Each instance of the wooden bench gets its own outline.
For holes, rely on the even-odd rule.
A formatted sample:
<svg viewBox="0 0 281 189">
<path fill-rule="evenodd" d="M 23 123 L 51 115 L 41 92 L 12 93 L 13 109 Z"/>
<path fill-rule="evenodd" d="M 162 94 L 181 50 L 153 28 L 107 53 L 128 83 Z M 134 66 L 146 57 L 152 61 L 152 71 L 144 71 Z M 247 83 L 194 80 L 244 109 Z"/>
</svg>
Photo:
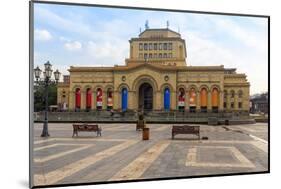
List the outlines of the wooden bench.
<svg viewBox="0 0 281 189">
<path fill-rule="evenodd" d="M 101 136 L 101 128 L 96 124 L 73 124 L 73 135 L 72 137 L 76 136 L 74 135 L 78 136 L 78 132 L 82 131 L 83 132 L 97 132 L 97 136 Z"/>
<path fill-rule="evenodd" d="M 185 125 L 181 126 L 173 125 L 172 130 L 172 139 L 174 139 L 174 136 L 177 134 L 192 134 L 197 135 L 199 140 L 200 140 L 200 126 L 193 126 Z"/>
</svg>

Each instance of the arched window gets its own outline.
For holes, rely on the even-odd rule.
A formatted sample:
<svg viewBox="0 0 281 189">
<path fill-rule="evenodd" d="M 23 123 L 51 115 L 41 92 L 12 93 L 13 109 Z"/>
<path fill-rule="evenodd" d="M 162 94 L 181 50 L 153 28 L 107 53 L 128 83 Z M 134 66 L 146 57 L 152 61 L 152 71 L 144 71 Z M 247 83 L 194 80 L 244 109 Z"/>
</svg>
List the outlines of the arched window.
<svg viewBox="0 0 281 189">
<path fill-rule="evenodd" d="M 232 99 L 233 97 L 234 99 L 235 94 L 234 90 L 231 90 L 230 94 Z"/>
<path fill-rule="evenodd" d="M 196 110 L 196 92 L 194 88 L 191 88 L 189 92 L 189 100 L 190 112 L 195 112 Z"/>
<path fill-rule="evenodd" d="M 184 88 L 180 88 L 179 90 L 178 99 L 178 107 L 180 111 L 184 111 L 185 107 L 185 92 Z"/>
<path fill-rule="evenodd" d="M 90 88 L 87 88 L 86 93 L 86 109 L 89 110 L 91 109 L 92 103 L 92 93 Z"/>
<path fill-rule="evenodd" d="M 110 87 L 107 91 L 107 109 L 110 110 L 113 108 L 113 92 L 111 88 Z"/>
<path fill-rule="evenodd" d="M 212 108 L 213 112 L 218 112 L 219 98 L 219 93 L 217 88 L 214 88 L 212 91 Z"/>
<path fill-rule="evenodd" d="M 164 89 L 164 110 L 170 110 L 170 90 L 168 87 Z"/>
<path fill-rule="evenodd" d="M 121 92 L 122 98 L 121 97 L 122 103 L 121 101 L 122 105 L 122 111 L 126 111 L 128 107 L 128 90 L 125 88 L 123 88 Z"/>
<path fill-rule="evenodd" d="M 201 104 L 200 102 L 201 109 L 201 112 L 207 112 L 207 89 L 206 88 L 202 88 L 200 94 L 200 100 Z"/>
<path fill-rule="evenodd" d="M 100 88 L 98 88 L 96 94 L 96 104 L 97 110 L 101 110 L 102 108 L 102 89 Z"/>
<path fill-rule="evenodd" d="M 80 88 L 76 88 L 75 93 L 75 109 L 78 110 L 81 108 L 81 92 Z"/>
<path fill-rule="evenodd" d="M 239 90 L 238 94 L 238 98 L 242 98 L 243 97 L 243 93 L 242 90 Z"/>
</svg>

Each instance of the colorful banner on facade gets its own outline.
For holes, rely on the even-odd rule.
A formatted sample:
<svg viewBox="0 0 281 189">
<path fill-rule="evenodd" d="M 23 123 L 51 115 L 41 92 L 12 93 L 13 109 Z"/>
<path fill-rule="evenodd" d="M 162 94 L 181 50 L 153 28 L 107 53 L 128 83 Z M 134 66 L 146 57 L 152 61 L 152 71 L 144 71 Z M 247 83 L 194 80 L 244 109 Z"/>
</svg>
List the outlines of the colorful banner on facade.
<svg viewBox="0 0 281 189">
<path fill-rule="evenodd" d="M 189 106 L 196 106 L 196 93 L 194 89 L 191 89 L 189 97 Z"/>
<path fill-rule="evenodd" d="M 185 106 L 185 93 L 183 89 L 180 89 L 178 99 L 178 106 L 182 107 Z"/>
<path fill-rule="evenodd" d="M 97 106 L 102 106 L 102 90 L 100 89 L 97 90 L 97 95 L 96 99 L 97 103 Z"/>
<path fill-rule="evenodd" d="M 92 97 L 91 90 L 89 89 L 87 89 L 86 102 L 86 106 L 87 108 L 91 108 L 92 101 Z"/>
<path fill-rule="evenodd" d="M 107 105 L 108 107 L 112 107 L 113 105 L 112 91 L 110 91 L 108 92 Z"/>
<path fill-rule="evenodd" d="M 77 90 L 76 88 L 75 101 L 75 106 L 76 108 L 80 108 L 81 106 L 81 92 L 79 88 Z"/>
</svg>

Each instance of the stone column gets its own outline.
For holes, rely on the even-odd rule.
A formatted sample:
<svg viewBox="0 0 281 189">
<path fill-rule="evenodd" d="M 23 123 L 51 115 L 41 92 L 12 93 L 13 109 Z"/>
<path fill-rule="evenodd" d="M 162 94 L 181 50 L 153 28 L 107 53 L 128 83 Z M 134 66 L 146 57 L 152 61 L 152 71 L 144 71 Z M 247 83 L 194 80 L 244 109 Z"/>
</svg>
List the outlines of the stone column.
<svg viewBox="0 0 281 189">
<path fill-rule="evenodd" d="M 86 108 L 86 95 L 85 91 L 82 91 L 81 89 L 81 110 L 85 110 Z"/>
<path fill-rule="evenodd" d="M 121 99 L 120 92 L 118 91 L 114 91 L 113 94 L 113 108 L 116 110 L 120 109 L 121 107 L 120 103 Z"/>
<path fill-rule="evenodd" d="M 176 100 L 177 102 L 176 95 L 177 97 L 176 92 L 172 91 L 174 92 L 171 92 L 171 98 L 170 96 L 171 100 L 170 102 L 171 104 L 171 110 L 176 110 L 177 109 Z"/>
<path fill-rule="evenodd" d="M 189 99 L 190 97 L 189 92 L 185 92 L 185 110 L 188 111 L 189 111 L 189 106 L 190 108 L 189 103 Z"/>
<path fill-rule="evenodd" d="M 229 111 L 231 110 L 231 94 L 229 93 L 227 93 L 226 101 L 227 105 L 226 107 L 228 108 L 226 108 L 228 112 Z"/>
<path fill-rule="evenodd" d="M 201 107 L 200 106 L 200 93 L 198 90 L 196 93 L 196 110 L 199 111 L 200 111 Z"/>
<path fill-rule="evenodd" d="M 92 101 L 91 108 L 92 110 L 96 110 L 96 91 L 92 91 Z"/>
<path fill-rule="evenodd" d="M 159 91 L 156 91 L 155 95 L 156 95 L 155 101 L 156 100 L 154 104 L 155 104 L 155 108 L 153 109 L 159 110 L 163 109 L 163 105 L 162 107 L 163 101 L 161 95 L 163 94 Z"/>
<path fill-rule="evenodd" d="M 68 104 L 69 110 L 74 110 L 75 108 L 75 92 L 71 91 L 69 93 L 69 100 Z"/>
<path fill-rule="evenodd" d="M 212 95 L 210 90 L 209 92 L 208 90 L 207 99 L 207 111 L 210 112 L 212 111 L 212 104 L 211 95 Z"/>
<path fill-rule="evenodd" d="M 234 109 L 235 111 L 238 110 L 238 95 L 235 91 L 234 100 Z"/>
<path fill-rule="evenodd" d="M 219 94 L 219 111 L 223 111 L 224 109 L 223 105 L 224 99 L 224 92 L 221 91 Z"/>
<path fill-rule="evenodd" d="M 134 91 L 128 91 L 128 109 L 133 110 L 131 109 L 136 109 L 137 100 L 136 97 L 136 92 Z"/>
</svg>

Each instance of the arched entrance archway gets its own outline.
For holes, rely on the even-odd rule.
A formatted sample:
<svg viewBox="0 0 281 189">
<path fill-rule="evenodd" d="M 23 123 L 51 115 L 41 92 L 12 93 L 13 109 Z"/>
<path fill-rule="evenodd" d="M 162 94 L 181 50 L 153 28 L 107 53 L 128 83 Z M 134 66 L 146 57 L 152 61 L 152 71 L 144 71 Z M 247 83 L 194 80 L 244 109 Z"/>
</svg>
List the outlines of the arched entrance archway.
<svg viewBox="0 0 281 189">
<path fill-rule="evenodd" d="M 148 83 L 144 83 L 140 85 L 139 90 L 139 100 L 138 98 L 139 109 L 148 110 L 152 110 L 153 108 L 153 90 L 152 86 Z"/>
</svg>

